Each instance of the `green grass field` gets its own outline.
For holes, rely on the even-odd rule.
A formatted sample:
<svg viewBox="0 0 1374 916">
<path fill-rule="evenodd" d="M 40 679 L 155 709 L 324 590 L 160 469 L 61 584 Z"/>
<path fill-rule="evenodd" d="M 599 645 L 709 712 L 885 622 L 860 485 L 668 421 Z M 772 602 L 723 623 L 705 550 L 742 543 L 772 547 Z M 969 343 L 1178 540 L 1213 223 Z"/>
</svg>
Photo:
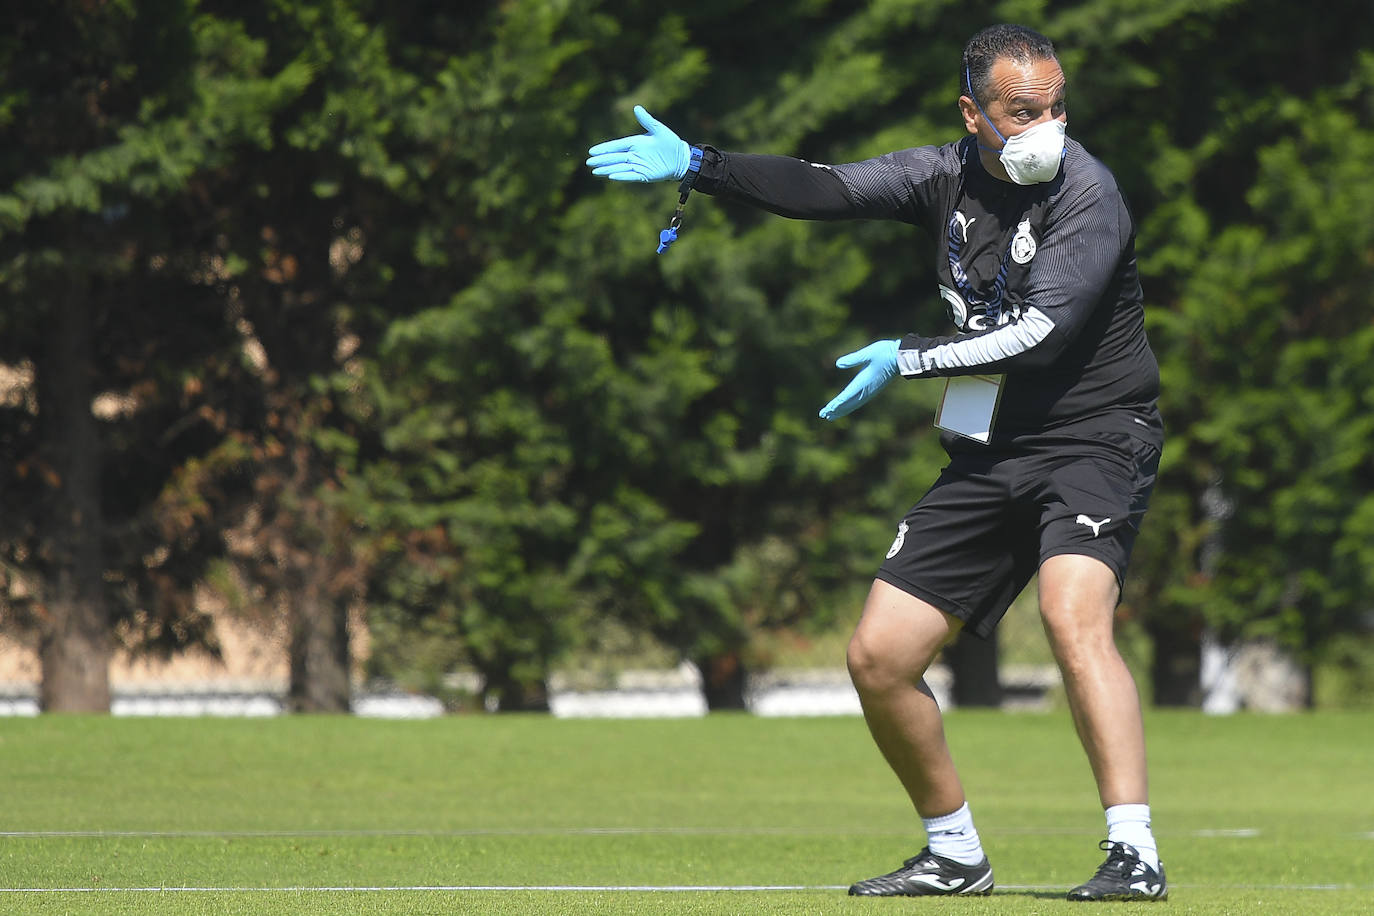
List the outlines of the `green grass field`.
<svg viewBox="0 0 1374 916">
<path fill-rule="evenodd" d="M 1097 867 L 1103 827 L 1091 781 L 1066 714 L 1011 714 L 965 711 L 949 715 L 948 729 L 998 881 L 994 896 L 967 900 L 858 900 L 844 896 L 848 882 L 893 868 L 922 843 L 918 824 L 858 718 L 774 719 L 722 714 L 695 720 L 556 720 L 541 716 L 457 717 L 408 723 L 333 717 L 255 720 L 56 717 L 0 720 L 0 767 L 4 789 L 0 842 L 0 911 L 29 913 L 870 913 L 1035 914 L 1099 912 L 1104 906 L 1067 903 L 1062 893 Z M 1189 713 L 1154 713 L 1149 718 L 1155 827 L 1173 887 L 1167 913 L 1374 913 L 1374 715 L 1361 713 L 1215 718 Z"/>
</svg>

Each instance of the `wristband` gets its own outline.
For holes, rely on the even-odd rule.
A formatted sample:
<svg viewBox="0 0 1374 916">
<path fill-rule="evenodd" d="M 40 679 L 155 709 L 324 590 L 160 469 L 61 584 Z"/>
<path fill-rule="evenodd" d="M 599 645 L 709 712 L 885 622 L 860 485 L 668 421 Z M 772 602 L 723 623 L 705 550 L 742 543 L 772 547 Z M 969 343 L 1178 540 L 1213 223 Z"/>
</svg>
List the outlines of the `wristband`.
<svg viewBox="0 0 1374 916">
<path fill-rule="evenodd" d="M 685 204 L 701 169 L 703 153 L 701 147 L 693 146 L 690 149 L 690 158 L 688 167 L 679 185 L 679 200 L 674 214 L 670 220 L 669 226 L 660 232 L 659 244 L 655 253 L 662 254 L 677 239 Z"/>
</svg>

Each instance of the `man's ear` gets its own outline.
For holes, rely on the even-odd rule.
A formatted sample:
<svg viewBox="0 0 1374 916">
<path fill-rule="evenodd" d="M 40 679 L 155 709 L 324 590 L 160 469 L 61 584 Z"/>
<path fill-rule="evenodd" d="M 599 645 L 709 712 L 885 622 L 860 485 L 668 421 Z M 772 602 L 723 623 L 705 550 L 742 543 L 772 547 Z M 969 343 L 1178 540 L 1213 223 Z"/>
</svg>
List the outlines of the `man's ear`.
<svg viewBox="0 0 1374 916">
<path fill-rule="evenodd" d="M 977 119 L 979 115 L 979 110 L 974 100 L 966 95 L 962 95 L 958 101 L 959 109 L 968 133 L 973 134 L 977 134 Z"/>
</svg>

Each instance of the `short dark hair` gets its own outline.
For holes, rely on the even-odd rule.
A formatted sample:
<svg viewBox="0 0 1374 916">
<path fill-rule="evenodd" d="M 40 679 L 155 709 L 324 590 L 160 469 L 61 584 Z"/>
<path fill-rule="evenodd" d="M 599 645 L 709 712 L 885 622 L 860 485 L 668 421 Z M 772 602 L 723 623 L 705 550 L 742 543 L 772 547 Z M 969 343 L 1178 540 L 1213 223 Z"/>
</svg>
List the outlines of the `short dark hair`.
<svg viewBox="0 0 1374 916">
<path fill-rule="evenodd" d="M 960 77 L 961 94 L 968 94 L 983 106 L 991 100 L 987 98 L 989 75 L 993 65 L 998 59 L 1006 57 L 1023 63 L 1057 59 L 1054 47 L 1049 38 L 1027 27 L 1009 24 L 1000 24 L 983 29 L 972 37 L 964 47 Z"/>
</svg>

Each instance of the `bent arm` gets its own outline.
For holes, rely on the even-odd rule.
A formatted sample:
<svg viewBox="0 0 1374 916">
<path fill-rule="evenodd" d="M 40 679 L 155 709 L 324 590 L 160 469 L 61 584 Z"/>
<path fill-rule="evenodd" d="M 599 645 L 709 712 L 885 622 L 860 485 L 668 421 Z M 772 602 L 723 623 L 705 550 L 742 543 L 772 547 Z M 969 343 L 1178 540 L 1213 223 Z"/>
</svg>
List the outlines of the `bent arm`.
<svg viewBox="0 0 1374 916">
<path fill-rule="evenodd" d="M 904 377 L 948 376 L 1049 369 L 1077 337 L 1094 310 L 1107 298 L 1123 254 L 1130 244 L 1131 223 L 1115 187 L 1093 184 L 1070 201 L 1062 202 L 1048 224 L 1034 261 L 1018 316 L 1006 324 L 980 331 L 940 337 L 909 334 L 901 340 L 898 358 L 899 370 Z"/>
</svg>

